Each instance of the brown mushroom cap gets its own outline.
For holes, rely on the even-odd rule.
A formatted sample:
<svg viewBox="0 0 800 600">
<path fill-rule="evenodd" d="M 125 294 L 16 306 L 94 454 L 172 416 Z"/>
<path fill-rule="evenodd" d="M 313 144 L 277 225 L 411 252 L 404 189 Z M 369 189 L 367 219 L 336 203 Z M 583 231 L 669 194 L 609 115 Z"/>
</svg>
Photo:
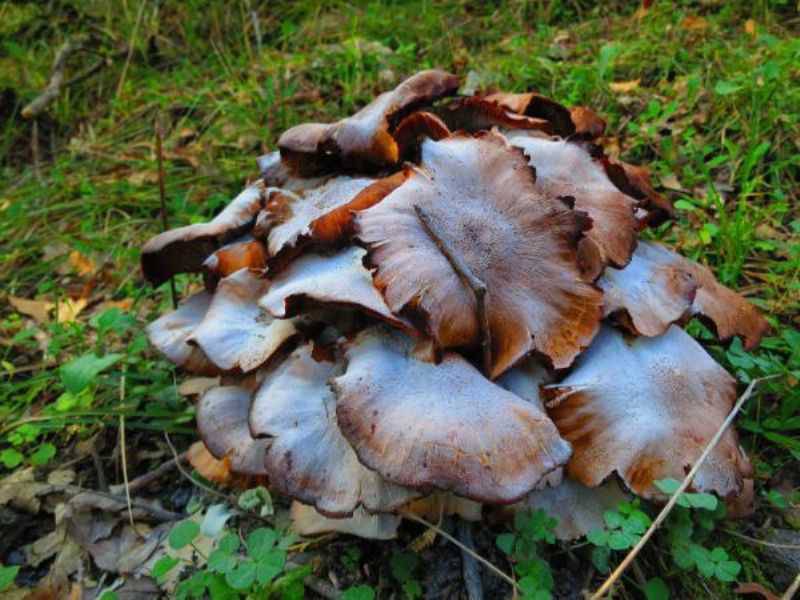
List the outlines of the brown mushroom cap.
<svg viewBox="0 0 800 600">
<path fill-rule="evenodd" d="M 673 325 L 664 335 L 652 338 L 642 337 L 629 341 L 611 327 L 604 327 L 590 348 L 582 355 L 573 371 L 561 383 L 544 387 L 550 414 L 562 435 L 572 444 L 574 453 L 567 467 L 568 475 L 587 486 L 597 486 L 616 471 L 631 490 L 647 498 L 661 497 L 652 482 L 667 478 L 682 479 L 715 434 L 731 409 L 736 396 L 736 381 L 705 352 L 699 344 L 679 327 Z M 750 465 L 739 446 L 735 432 L 728 429 L 698 472 L 693 482 L 694 490 L 718 492 L 721 496 L 737 495 L 741 490 L 743 478 L 749 474 Z"/>
<path fill-rule="evenodd" d="M 288 129 L 277 142 L 283 158 L 296 168 L 300 168 L 306 173 L 323 171 L 335 167 L 342 167 L 346 169 L 372 169 L 396 164 L 401 156 L 398 146 L 390 131 L 393 125 L 403 116 L 417 108 L 456 91 L 459 84 L 458 77 L 439 70 L 429 70 L 418 73 L 402 82 L 393 90 L 382 94 L 365 107 L 352 116 L 331 124 L 307 123 Z"/>
<path fill-rule="evenodd" d="M 551 99 L 536 93 L 504 93 L 500 92 L 487 95 L 485 99 L 518 114 L 547 121 L 551 126 L 554 133 L 562 137 L 579 137 L 583 139 L 594 139 L 601 136 L 605 129 L 605 122 L 589 108 L 580 106 L 569 109 L 555 101 Z"/>
<path fill-rule="evenodd" d="M 269 218 L 271 227 L 265 228 L 262 222 L 259 223 L 259 233 L 265 233 L 264 229 L 268 229 L 267 240 L 269 255 L 275 256 L 287 247 L 294 247 L 302 238 L 306 238 L 311 234 L 314 221 L 335 209 L 350 202 L 363 190 L 375 182 L 373 178 L 341 176 L 330 179 L 320 186 L 292 193 L 278 190 L 272 193 L 267 206 L 271 213 Z"/>
<path fill-rule="evenodd" d="M 205 317 L 212 300 L 211 294 L 207 292 L 201 292 L 190 297 L 181 303 L 177 309 L 162 316 L 148 325 L 146 331 L 151 344 L 169 360 L 178 366 L 192 373 L 215 375 L 218 370 L 212 365 L 202 350 L 188 343 L 190 337 Z"/>
<path fill-rule="evenodd" d="M 489 99 L 477 96 L 459 98 L 442 107 L 437 110 L 438 115 L 450 130 L 457 131 L 476 132 L 497 127 L 507 129 L 531 130 L 551 134 L 555 133 L 554 128 L 548 120 L 526 116 L 512 111 Z"/>
<path fill-rule="evenodd" d="M 255 270 L 264 270 L 267 260 L 267 250 L 263 243 L 249 236 L 245 236 L 226 245 L 217 250 L 204 261 L 203 266 L 210 272 L 219 277 L 226 277 L 244 268 Z"/>
<path fill-rule="evenodd" d="M 689 313 L 697 290 L 697 280 L 675 260 L 675 254 L 659 244 L 640 241 L 629 265 L 622 269 L 608 268 L 597 283 L 604 293 L 604 316 L 624 312 L 624 321 L 634 333 L 651 337 L 663 334 L 671 324 L 676 323 Z"/>
<path fill-rule="evenodd" d="M 335 362 L 317 361 L 312 355 L 312 344 L 307 344 L 297 349 L 281 364 L 268 374 L 256 394 L 250 415 L 250 429 L 255 436 L 271 438 L 272 445 L 265 459 L 267 473 L 276 489 L 305 503 L 314 505 L 317 510 L 330 517 L 350 516 L 359 505 L 372 512 L 391 511 L 419 495 L 415 491 L 386 482 L 380 475 L 362 465 L 340 431 L 336 420 L 336 401 L 327 381 L 340 372 L 343 366 Z"/>
<path fill-rule="evenodd" d="M 379 291 L 374 287 L 371 272 L 364 267 L 363 261 L 367 251 L 358 247 L 348 247 L 332 255 L 306 254 L 295 260 L 274 278 L 266 294 L 259 300 L 259 305 L 277 318 L 283 318 L 296 312 L 295 307 L 300 306 L 298 301 L 307 300 L 323 304 L 356 307 L 399 327 L 410 329 L 410 325 L 390 311 Z"/>
<path fill-rule="evenodd" d="M 248 417 L 252 401 L 252 393 L 238 386 L 220 386 L 207 391 L 197 403 L 197 424 L 199 433 L 206 447 L 215 458 L 226 461 L 232 472 L 249 475 L 265 475 L 264 458 L 270 441 L 252 438 L 248 424 Z"/>
<path fill-rule="evenodd" d="M 194 331 L 189 341 L 198 345 L 215 365 L 226 371 L 238 369 L 245 373 L 253 370 L 265 363 L 277 352 L 298 334 L 293 320 L 273 319 L 258 307 L 257 301 L 268 289 L 269 281 L 259 277 L 247 269 L 243 269 L 220 281 L 204 319 Z"/>
<path fill-rule="evenodd" d="M 522 151 L 511 147 L 502 135 L 492 132 L 477 137 L 456 136 L 438 141 L 426 140 L 422 145 L 422 166 L 381 202 L 356 216 L 357 236 L 369 246 L 369 259 L 377 268 L 374 279 L 394 314 L 408 308 L 425 316 L 430 334 L 444 348 L 475 346 L 486 338 L 473 281 L 485 285 L 485 313 L 491 345 L 490 375 L 495 378 L 534 349 L 549 357 L 556 367 L 566 367 L 591 340 L 599 325 L 602 298 L 599 290 L 581 280 L 574 246 L 587 221 L 556 198 L 544 196 L 536 190 L 533 174 Z"/>
<path fill-rule="evenodd" d="M 577 210 L 586 212 L 592 220 L 592 227 L 584 236 L 598 246 L 603 263 L 610 263 L 616 266 L 625 266 L 629 261 L 637 242 L 638 226 L 634 213 L 637 201 L 620 191 L 608 177 L 602 161 L 594 159 L 582 144 L 561 140 L 540 138 L 512 132 L 508 140 L 514 145 L 522 148 L 536 172 L 536 187 L 543 194 L 553 197 L 568 198 Z"/>
<path fill-rule="evenodd" d="M 202 271 L 203 261 L 223 243 L 239 236 L 253 224 L 262 206 L 264 188 L 262 182 L 257 182 L 244 190 L 221 212 L 210 222 L 185 226 L 170 230 L 151 238 L 142 249 L 141 260 L 143 275 L 154 285 L 160 285 L 174 275 L 180 273 Z"/>
<path fill-rule="evenodd" d="M 687 313 L 704 317 L 713 324 L 720 339 L 726 340 L 736 335 L 742 336 L 746 349 L 755 348 L 770 326 L 756 308 L 740 295 L 719 283 L 710 269 L 686 258 L 661 245 L 649 242 L 640 242 L 630 265 L 621 270 L 607 269 L 599 284 L 605 293 L 605 314 L 623 310 L 630 316 L 635 330 L 644 335 L 657 335 L 666 330 L 667 326 Z"/>
<path fill-rule="evenodd" d="M 390 481 L 424 491 L 436 489 L 448 491 L 481 502 L 507 504 L 519 499 L 531 490 L 541 478 L 567 461 L 570 450 L 546 415 L 534 406 L 486 379 L 472 365 L 455 353 L 445 353 L 440 364 L 422 362 L 411 355 L 413 342 L 401 333 L 373 327 L 359 334 L 347 348 L 347 372 L 331 381 L 337 398 L 336 409 L 340 430 L 355 450 L 362 463 Z"/>
<path fill-rule="evenodd" d="M 620 487 L 615 477 L 610 479 L 598 487 L 587 487 L 573 480 L 565 479 L 558 485 L 532 492 L 522 501 L 513 507 L 519 510 L 543 510 L 551 517 L 559 520 L 553 531 L 559 540 L 573 540 L 585 535 L 594 529 L 605 527 L 604 513 L 609 510 L 614 510 L 622 502 L 631 499 Z"/>
</svg>

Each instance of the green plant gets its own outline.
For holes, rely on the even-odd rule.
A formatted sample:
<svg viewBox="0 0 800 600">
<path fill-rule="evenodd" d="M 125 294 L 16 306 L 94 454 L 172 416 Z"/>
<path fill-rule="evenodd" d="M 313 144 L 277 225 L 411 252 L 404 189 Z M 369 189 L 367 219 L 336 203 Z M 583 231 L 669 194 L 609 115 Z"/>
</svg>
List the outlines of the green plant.
<svg viewBox="0 0 800 600">
<path fill-rule="evenodd" d="M 587 539 L 594 547 L 591 555 L 593 564 L 602 573 L 607 573 L 609 569 L 609 561 L 612 551 L 621 551 L 630 549 L 639 541 L 651 522 L 650 518 L 640 507 L 640 501 L 637 499 L 630 502 L 621 502 L 615 510 L 606 511 L 603 516 L 605 527 L 592 530 L 587 534 Z"/>
<path fill-rule="evenodd" d="M 175 590 L 175 597 L 179 600 L 189 598 L 201 598 L 208 592 L 212 598 L 236 598 L 265 597 L 272 594 L 287 600 L 292 600 L 303 597 L 303 579 L 310 573 L 310 567 L 301 567 L 286 571 L 286 553 L 294 538 L 271 528 L 263 527 L 251 531 L 242 542 L 237 533 L 222 530 L 222 525 L 227 518 L 220 518 L 220 510 L 215 513 L 209 509 L 202 526 L 195 520 L 186 520 L 178 523 L 171 531 L 168 537 L 169 548 L 177 552 L 191 545 L 199 555 L 203 555 L 195 543 L 210 529 L 208 537 L 217 538 L 211 551 L 205 559 L 205 565 L 180 581 Z M 171 572 L 181 564 L 187 564 L 186 560 L 176 555 L 169 554 L 160 558 L 153 567 L 152 575 L 158 581 L 163 583 Z"/>
<path fill-rule="evenodd" d="M 401 586 L 404 596 L 408 600 L 415 600 L 422 597 L 422 589 L 420 583 L 415 577 L 414 573 L 419 564 L 419 559 L 418 555 L 412 552 L 398 552 L 393 554 L 390 563 L 391 571 L 393 576 Z"/>
<path fill-rule="evenodd" d="M 524 600 L 547 600 L 551 598 L 554 582 L 551 567 L 543 555 L 543 545 L 555 543 L 554 529 L 558 521 L 542 510 L 522 511 L 515 514 L 513 533 L 500 534 L 496 540 L 497 546 L 512 559 L 519 586 L 521 588 Z"/>
<path fill-rule="evenodd" d="M 673 562 L 680 568 L 688 571 L 697 570 L 703 577 L 716 579 L 725 583 L 735 581 L 741 569 L 741 564 L 731 558 L 726 550 L 719 546 L 708 549 L 704 544 L 710 541 L 712 533 L 716 526 L 716 521 L 725 517 L 725 506 L 712 494 L 682 493 L 667 521 L 666 533 Z M 677 481 L 667 479 L 655 482 L 657 486 L 664 494 L 673 495 L 680 485 Z"/>
</svg>

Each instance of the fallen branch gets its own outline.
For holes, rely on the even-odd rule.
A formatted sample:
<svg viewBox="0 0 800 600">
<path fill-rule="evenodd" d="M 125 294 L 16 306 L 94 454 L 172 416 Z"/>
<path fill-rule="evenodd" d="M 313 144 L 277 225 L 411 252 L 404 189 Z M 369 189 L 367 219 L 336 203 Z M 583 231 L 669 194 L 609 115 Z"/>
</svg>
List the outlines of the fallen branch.
<svg viewBox="0 0 800 600">
<path fill-rule="evenodd" d="M 648 529 L 638 542 L 630 551 L 623 560 L 595 593 L 591 596 L 591 600 L 598 600 L 605 595 L 633 561 L 651 537 L 673 509 L 682 493 L 688 488 L 699 469 L 721 438 L 736 416 L 743 405 L 750 397 L 756 385 L 762 381 L 775 377 L 771 376 L 752 380 L 714 436 L 705 448 L 702 453 L 677 490 L 671 497 Z"/>
<path fill-rule="evenodd" d="M 186 462 L 187 458 L 187 452 L 183 452 L 160 465 L 154 470 L 144 474 L 129 482 L 129 491 L 134 492 L 145 487 L 158 480 L 165 474 L 175 469 L 178 463 Z M 110 487 L 110 492 L 116 494 L 124 492 L 124 484 L 114 485 Z"/>
<path fill-rule="evenodd" d="M 36 116 L 41 112 L 60 95 L 61 88 L 64 82 L 66 64 L 68 57 L 83 47 L 83 41 L 73 39 L 69 39 L 62 45 L 56 53 L 53 64 L 51 77 L 45 89 L 36 98 L 23 108 L 21 113 L 23 118 L 30 119 Z"/>
</svg>

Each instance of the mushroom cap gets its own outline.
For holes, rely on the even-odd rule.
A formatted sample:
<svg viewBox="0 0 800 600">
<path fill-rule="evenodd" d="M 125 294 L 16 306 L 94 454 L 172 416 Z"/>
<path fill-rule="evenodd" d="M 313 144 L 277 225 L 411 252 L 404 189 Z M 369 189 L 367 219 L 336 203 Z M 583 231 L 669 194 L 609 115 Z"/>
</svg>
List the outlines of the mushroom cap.
<svg viewBox="0 0 800 600">
<path fill-rule="evenodd" d="M 629 264 L 623 269 L 607 268 L 597 283 L 604 293 L 604 316 L 624 312 L 624 321 L 634 333 L 651 337 L 663 334 L 671 324 L 678 322 L 690 312 L 697 290 L 697 280 L 675 260 L 675 254 L 659 244 L 640 242 Z"/>
<path fill-rule="evenodd" d="M 385 481 L 380 475 L 362 465 L 351 447 L 340 432 L 336 416 L 336 400 L 328 384 L 330 378 L 341 372 L 342 364 L 314 359 L 311 343 L 297 348 L 287 359 L 266 376 L 255 397 L 250 416 L 250 429 L 255 436 L 269 438 L 272 442 L 265 459 L 266 470 L 274 487 L 283 493 L 313 506 L 320 512 L 330 517 L 350 516 L 359 505 L 372 512 L 389 512 L 418 496 L 416 492 Z"/>
<path fill-rule="evenodd" d="M 348 169 L 373 169 L 396 164 L 400 157 L 400 149 L 389 131 L 401 118 L 415 109 L 456 91 L 460 83 L 456 76 L 439 70 L 428 70 L 417 73 L 399 84 L 395 89 L 380 95 L 352 116 L 330 124 L 308 123 L 299 125 L 288 130 L 280 137 L 278 143 L 282 156 L 293 165 L 302 166 L 306 172 L 316 172 L 336 167 Z"/>
<path fill-rule="evenodd" d="M 411 329 L 411 325 L 393 314 L 386 304 L 381 294 L 374 286 L 370 271 L 364 267 L 363 261 L 366 254 L 365 250 L 359 247 L 351 247 L 340 250 L 332 255 L 306 254 L 295 260 L 275 277 L 267 292 L 258 303 L 276 318 L 283 318 L 294 313 L 304 299 L 327 305 L 350 306 L 363 310 L 396 326 Z"/>
<path fill-rule="evenodd" d="M 311 234 L 314 221 L 333 210 L 350 202 L 363 190 L 376 181 L 371 178 L 361 177 L 339 176 L 330 179 L 322 185 L 294 193 L 281 191 L 273 192 L 268 203 L 272 225 L 267 234 L 267 244 L 270 256 L 275 256 L 286 248 L 296 246 L 301 239 L 306 238 Z"/>
<path fill-rule="evenodd" d="M 673 325 L 661 337 L 628 339 L 612 328 L 605 326 L 592 345 L 579 359 L 574 369 L 562 382 L 543 388 L 550 414 L 561 433 L 573 446 L 573 455 L 567 467 L 568 476 L 588 486 L 597 486 L 616 471 L 631 490 L 647 498 L 661 498 L 653 482 L 665 478 L 682 479 L 720 427 L 731 409 L 736 396 L 736 381 L 705 352 L 699 344 L 679 327 Z M 729 428 L 700 468 L 693 482 L 694 490 L 716 492 L 722 496 L 737 495 L 741 490 L 743 478 L 749 474 L 750 465 L 738 444 L 736 433 Z"/>
<path fill-rule="evenodd" d="M 262 209 L 264 187 L 261 182 L 256 182 L 245 189 L 210 222 L 190 225 L 169 230 L 150 239 L 142 249 L 141 260 L 142 271 L 146 279 L 156 286 L 166 281 L 175 274 L 187 272 L 199 272 L 208 256 L 223 243 L 239 236 L 253 224 L 258 213 Z"/>
<path fill-rule="evenodd" d="M 259 277 L 247 269 L 242 269 L 220 281 L 203 321 L 198 325 L 189 339 L 191 343 L 197 344 L 214 364 L 224 371 L 237 369 L 247 373 L 264 364 L 296 336 L 298 332 L 292 319 L 275 319 L 268 315 L 258 306 L 257 301 L 269 288 L 269 281 Z"/>
<path fill-rule="evenodd" d="M 197 403 L 197 423 L 199 434 L 206 447 L 215 458 L 226 461 L 232 472 L 248 475 L 265 475 L 264 457 L 269 445 L 269 440 L 252 438 L 248 424 L 248 418 L 252 401 L 252 393 L 245 389 L 237 386 L 221 386 L 208 390 Z"/>
<path fill-rule="evenodd" d="M 450 130 L 457 131 L 476 132 L 496 127 L 507 129 L 531 130 L 550 134 L 554 134 L 554 128 L 548 120 L 526 116 L 512 111 L 497 103 L 484 97 L 476 96 L 459 98 L 438 109 L 438 115 Z"/>
<path fill-rule="evenodd" d="M 601 136 L 605 129 L 605 122 L 595 113 L 586 107 L 580 106 L 569 109 L 554 100 L 533 92 L 525 93 L 505 93 L 500 92 L 487 95 L 485 99 L 518 114 L 544 120 L 550 123 L 553 133 L 564 138 L 571 137 L 578 137 L 582 139 L 594 139 Z"/>
<path fill-rule="evenodd" d="M 604 311 L 606 315 L 623 309 L 630 317 L 635 332 L 649 336 L 661 334 L 671 323 L 681 319 L 686 313 L 703 317 L 711 322 L 721 340 L 726 340 L 736 335 L 742 336 L 746 349 L 753 349 L 769 329 L 769 324 L 754 306 L 739 294 L 719 283 L 709 268 L 688 259 L 659 244 L 640 241 L 631 264 L 621 270 L 607 269 L 599 284 L 604 291 Z"/>
<path fill-rule="evenodd" d="M 592 219 L 592 228 L 585 233 L 585 238 L 598 246 L 603 263 L 610 263 L 616 266 L 624 266 L 629 262 L 637 242 L 638 226 L 634 213 L 637 201 L 618 189 L 607 175 L 602 161 L 592 157 L 583 144 L 564 140 L 540 138 L 512 132 L 508 140 L 514 145 L 522 148 L 536 172 L 536 188 L 543 194 L 551 197 L 568 198 L 574 203 L 574 209 L 585 212 Z"/>
<path fill-rule="evenodd" d="M 397 537 L 397 532 L 402 518 L 396 515 L 383 513 L 371 514 L 361 508 L 357 509 L 352 516 L 345 518 L 328 518 L 310 506 L 294 500 L 291 505 L 290 512 L 293 530 L 300 535 L 305 536 L 334 532 L 355 535 L 363 538 L 381 540 L 393 539 Z"/>
<path fill-rule="evenodd" d="M 245 236 L 220 248 L 213 253 L 204 261 L 203 266 L 210 272 L 219 277 L 226 277 L 242 269 L 261 270 L 265 268 L 267 260 L 267 251 L 265 245 L 259 240 L 254 239 L 250 236 Z"/>
<path fill-rule="evenodd" d="M 444 348 L 476 346 L 482 339 L 477 297 L 434 238 L 416 211 L 424 210 L 437 237 L 461 265 L 486 287 L 486 314 L 491 342 L 491 377 L 497 377 L 534 349 L 548 357 L 557 368 L 566 367 L 591 340 L 599 325 L 602 298 L 600 291 L 583 281 L 577 264 L 576 241 L 587 221 L 553 197 L 544 196 L 535 189 L 533 173 L 520 149 L 512 148 L 501 134 L 490 132 L 477 137 L 461 136 L 423 142 L 421 167 L 379 203 L 356 215 L 357 236 L 368 245 L 370 262 L 377 267 L 374 278 L 390 309 L 397 314 L 405 308 L 424 315 L 430 335 Z"/>
<path fill-rule="evenodd" d="M 214 375 L 217 371 L 202 351 L 195 346 L 188 343 L 190 337 L 205 317 L 212 300 L 212 295 L 204 291 L 191 296 L 181 303 L 177 309 L 165 314 L 147 326 L 146 331 L 151 344 L 169 360 L 177 366 L 194 373 Z"/>
<path fill-rule="evenodd" d="M 486 379 L 471 364 L 455 353 L 445 353 L 439 365 L 423 362 L 411 355 L 413 341 L 403 334 L 376 327 L 363 331 L 349 345 L 346 352 L 347 372 L 331 381 L 337 398 L 336 409 L 340 430 L 355 450 L 361 462 L 390 481 L 420 490 L 444 490 L 480 502 L 507 504 L 519 499 L 531 490 L 546 474 L 564 464 L 569 458 L 570 450 L 546 415 L 534 406 Z"/>
<path fill-rule="evenodd" d="M 605 527 L 604 513 L 609 510 L 614 510 L 620 503 L 631 499 L 622 489 L 614 477 L 597 487 L 588 487 L 570 479 L 565 479 L 558 485 L 539 490 L 533 491 L 514 507 L 518 510 L 543 510 L 551 517 L 559 519 L 553 531 L 559 540 L 573 540 L 588 534 L 591 530 Z"/>
</svg>

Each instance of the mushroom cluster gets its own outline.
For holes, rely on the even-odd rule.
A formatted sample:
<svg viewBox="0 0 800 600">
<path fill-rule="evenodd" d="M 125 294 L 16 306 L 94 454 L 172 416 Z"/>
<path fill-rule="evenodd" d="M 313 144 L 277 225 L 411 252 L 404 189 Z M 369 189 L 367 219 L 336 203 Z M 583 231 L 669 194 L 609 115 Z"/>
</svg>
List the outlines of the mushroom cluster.
<svg viewBox="0 0 800 600">
<path fill-rule="evenodd" d="M 378 538 L 393 536 L 403 510 L 445 511 L 480 519 L 482 505 L 544 508 L 559 519 L 558 535 L 566 539 L 584 534 L 608 505 L 631 493 L 652 500 L 664 500 L 654 482 L 667 478 L 682 479 L 721 425 L 734 403 L 737 383 L 681 326 L 698 316 L 723 340 L 739 335 L 748 349 L 759 343 L 768 323 L 744 298 L 718 283 L 709 269 L 658 243 L 637 240 L 639 232 L 672 216 L 671 204 L 652 189 L 646 169 L 611 159 L 600 145 L 605 123 L 587 107 L 567 108 L 537 93 L 457 95 L 458 77 L 436 69 L 417 73 L 348 118 L 330 124 L 308 123 L 289 128 L 278 140 L 279 150 L 258 159 L 261 175 L 211 221 L 170 230 L 148 241 L 141 254 L 144 277 L 157 286 L 179 273 L 202 272 L 206 288 L 148 326 L 152 344 L 185 371 L 220 376 L 220 383 L 197 401 L 197 425 L 207 452 L 234 474 L 266 480 L 270 488 L 296 500 L 291 511 L 301 532 L 337 530 Z M 728 429 L 691 484 L 741 506 L 752 492 L 751 468 L 734 431 Z"/>
</svg>

